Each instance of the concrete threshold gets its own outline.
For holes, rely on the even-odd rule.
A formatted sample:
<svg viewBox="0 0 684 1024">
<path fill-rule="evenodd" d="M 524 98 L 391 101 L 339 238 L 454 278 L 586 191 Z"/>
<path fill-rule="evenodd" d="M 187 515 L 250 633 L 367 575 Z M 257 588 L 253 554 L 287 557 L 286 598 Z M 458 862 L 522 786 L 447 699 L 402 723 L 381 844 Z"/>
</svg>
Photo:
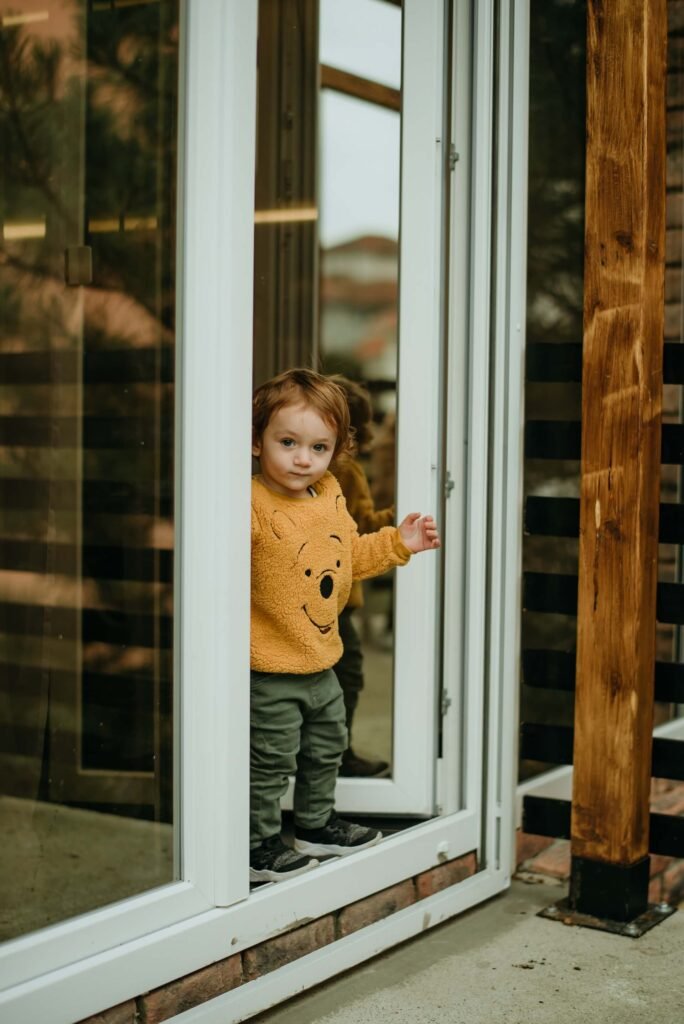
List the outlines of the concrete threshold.
<svg viewBox="0 0 684 1024">
<path fill-rule="evenodd" d="M 257 1024 L 397 1024 L 406 1020 L 414 1024 L 581 1024 L 597 1019 L 603 1024 L 640 1024 L 649 1019 L 671 1024 L 684 1019 L 684 989 L 681 964 L 684 945 L 684 912 L 678 912 L 638 940 L 565 925 L 537 917 L 537 912 L 567 894 L 567 887 L 551 881 L 533 882 L 514 881 L 510 891 L 463 915 L 270 1012 L 253 1019 Z"/>
</svg>

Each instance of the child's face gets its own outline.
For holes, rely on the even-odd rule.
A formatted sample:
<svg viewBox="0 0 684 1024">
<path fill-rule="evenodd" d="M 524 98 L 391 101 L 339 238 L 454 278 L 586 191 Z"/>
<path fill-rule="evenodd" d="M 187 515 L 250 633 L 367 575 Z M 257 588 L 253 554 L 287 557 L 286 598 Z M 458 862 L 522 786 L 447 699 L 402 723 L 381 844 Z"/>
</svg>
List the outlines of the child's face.
<svg viewBox="0 0 684 1024">
<path fill-rule="evenodd" d="M 337 432 L 311 407 L 301 402 L 282 407 L 271 418 L 260 441 L 253 445 L 252 454 L 260 460 L 261 474 L 266 485 L 277 493 L 296 498 L 309 497 L 307 489 L 321 478 L 327 470 L 334 454 Z"/>
</svg>

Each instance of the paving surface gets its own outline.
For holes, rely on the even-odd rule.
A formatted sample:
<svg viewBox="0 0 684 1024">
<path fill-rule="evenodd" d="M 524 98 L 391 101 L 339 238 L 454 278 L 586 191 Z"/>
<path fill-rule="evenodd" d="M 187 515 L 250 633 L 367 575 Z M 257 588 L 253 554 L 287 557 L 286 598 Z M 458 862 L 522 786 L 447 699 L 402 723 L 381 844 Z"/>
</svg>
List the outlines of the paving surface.
<svg viewBox="0 0 684 1024">
<path fill-rule="evenodd" d="M 564 925 L 536 917 L 537 911 L 566 895 L 566 886 L 551 882 L 531 884 L 516 881 L 507 893 L 439 927 L 273 1011 L 252 1019 L 259 1024 L 416 1024 L 587 1024 L 588 1020 L 609 1024 L 642 1024 L 651 1020 L 669 1024 L 684 1022 L 684 976 L 681 965 L 684 948 L 684 908 L 637 940 Z"/>
</svg>

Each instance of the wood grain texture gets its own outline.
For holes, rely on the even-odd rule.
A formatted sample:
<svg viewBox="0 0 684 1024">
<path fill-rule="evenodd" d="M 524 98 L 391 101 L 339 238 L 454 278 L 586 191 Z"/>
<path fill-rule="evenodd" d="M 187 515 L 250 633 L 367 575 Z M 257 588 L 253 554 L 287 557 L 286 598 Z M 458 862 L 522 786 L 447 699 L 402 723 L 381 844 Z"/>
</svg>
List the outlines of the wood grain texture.
<svg viewBox="0 0 684 1024">
<path fill-rule="evenodd" d="M 587 20 L 587 123 L 582 448 L 572 850 L 574 855 L 628 866 L 647 854 L 652 737 L 664 313 L 665 204 L 665 86 L 667 27 L 666 0 L 589 0 Z"/>
<path fill-rule="evenodd" d="M 329 88 L 367 102 L 401 112 L 401 94 L 399 90 L 348 72 L 323 64 L 320 68 L 320 83 L 322 88 Z"/>
</svg>

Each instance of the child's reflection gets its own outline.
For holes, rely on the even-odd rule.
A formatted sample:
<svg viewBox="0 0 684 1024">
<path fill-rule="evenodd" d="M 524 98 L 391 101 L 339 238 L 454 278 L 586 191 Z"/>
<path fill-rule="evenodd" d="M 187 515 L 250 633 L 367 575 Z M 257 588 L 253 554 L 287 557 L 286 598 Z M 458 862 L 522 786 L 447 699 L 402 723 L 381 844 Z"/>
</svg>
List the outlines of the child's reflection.
<svg viewBox="0 0 684 1024">
<path fill-rule="evenodd" d="M 359 534 L 371 533 L 394 522 L 394 506 L 378 510 L 375 506 L 364 470 L 358 458 L 368 450 L 373 439 L 372 428 L 372 407 L 369 393 L 363 386 L 341 375 L 331 378 L 344 390 L 349 408 L 350 422 L 354 432 L 355 453 L 340 455 L 330 468 L 339 483 L 346 501 L 348 511 L 357 524 Z M 363 656 L 361 641 L 354 623 L 353 612 L 363 606 L 363 593 L 361 581 L 354 581 L 346 607 L 339 615 L 339 631 L 344 649 L 343 655 L 334 668 L 343 692 L 348 733 L 348 746 L 343 755 L 339 774 L 348 777 L 383 777 L 389 773 L 389 764 L 384 760 L 362 757 L 352 748 L 352 726 L 360 694 L 364 687 Z"/>
</svg>

